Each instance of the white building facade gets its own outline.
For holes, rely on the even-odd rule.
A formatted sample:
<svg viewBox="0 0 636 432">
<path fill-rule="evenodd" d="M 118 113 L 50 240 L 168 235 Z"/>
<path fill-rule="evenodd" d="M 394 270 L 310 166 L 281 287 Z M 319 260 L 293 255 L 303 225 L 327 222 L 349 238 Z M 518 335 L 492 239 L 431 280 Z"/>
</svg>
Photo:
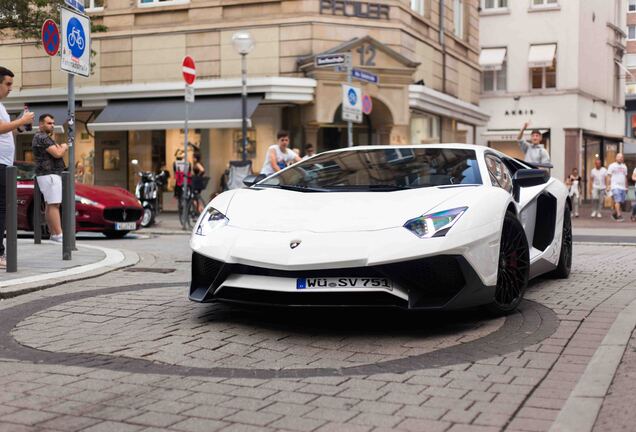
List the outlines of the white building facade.
<svg viewBox="0 0 636 432">
<path fill-rule="evenodd" d="M 597 156 L 607 166 L 621 149 L 624 134 L 625 98 L 624 94 L 625 72 L 622 62 L 625 46 L 625 20 L 626 0 L 481 0 L 480 21 L 480 63 L 483 69 L 481 107 L 491 117 L 487 127 L 478 129 L 477 138 L 478 142 L 518 157 L 524 158 L 516 141 L 517 135 L 524 122 L 529 121 L 526 139 L 532 129 L 540 129 L 554 166 L 551 174 L 562 179 L 574 168 L 578 168 L 582 177 L 586 180 Z M 586 197 L 591 186 L 586 184 Z"/>
</svg>

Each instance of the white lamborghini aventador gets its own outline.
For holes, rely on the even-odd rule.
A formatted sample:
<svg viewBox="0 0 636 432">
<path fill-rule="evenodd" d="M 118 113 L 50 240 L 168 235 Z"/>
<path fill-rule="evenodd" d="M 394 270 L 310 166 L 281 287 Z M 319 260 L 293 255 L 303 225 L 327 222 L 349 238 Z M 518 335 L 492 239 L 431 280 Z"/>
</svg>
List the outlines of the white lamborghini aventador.
<svg viewBox="0 0 636 432">
<path fill-rule="evenodd" d="M 191 239 L 192 273 L 189 298 L 200 303 L 217 301 L 298 306 L 379 305 L 418 309 L 452 309 L 484 305 L 501 314 L 514 310 L 521 301 L 529 279 L 542 274 L 560 278 L 569 277 L 572 255 L 572 238 L 569 197 L 565 186 L 546 172 L 483 146 L 449 144 L 445 145 L 377 146 L 347 148 L 322 153 L 263 179 L 252 176 L 246 179 L 246 188 L 225 192 L 210 202 L 195 225 Z"/>
</svg>

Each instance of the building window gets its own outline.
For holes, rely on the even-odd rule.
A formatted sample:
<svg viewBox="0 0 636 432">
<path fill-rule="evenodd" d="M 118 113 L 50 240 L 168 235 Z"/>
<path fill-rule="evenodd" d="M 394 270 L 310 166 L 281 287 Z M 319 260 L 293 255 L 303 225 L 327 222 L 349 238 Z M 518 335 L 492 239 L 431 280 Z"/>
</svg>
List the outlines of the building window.
<svg viewBox="0 0 636 432">
<path fill-rule="evenodd" d="M 636 54 L 626 54 L 624 57 L 625 64 L 628 70 L 629 69 L 636 69 Z"/>
<path fill-rule="evenodd" d="M 99 10 L 103 9 L 104 5 L 104 0 L 88 0 L 84 3 L 86 3 L 86 10 L 90 11 L 93 10 Z"/>
<path fill-rule="evenodd" d="M 488 70 L 484 71 L 482 75 L 483 79 L 483 91 L 486 92 L 505 91 L 507 87 L 507 63 L 504 61 L 500 70 Z"/>
<path fill-rule="evenodd" d="M 636 25 L 628 25 L 628 40 L 636 40 Z"/>
<path fill-rule="evenodd" d="M 508 6 L 508 0 L 482 0 L 482 9 L 489 10 L 494 9 L 498 9 L 507 8 Z"/>
<path fill-rule="evenodd" d="M 464 7 L 463 0 L 454 0 L 454 33 L 456 37 L 464 39 Z"/>
<path fill-rule="evenodd" d="M 425 0 L 411 0 L 410 3 L 411 7 L 411 11 L 412 10 L 420 15 L 424 15 L 426 10 L 425 5 Z"/>
<path fill-rule="evenodd" d="M 547 67 L 541 67 L 531 68 L 531 79 L 532 89 L 547 89 L 556 88 L 556 59 L 554 59 L 553 64 Z"/>
<path fill-rule="evenodd" d="M 628 12 L 636 12 L 636 0 L 629 0 L 628 7 Z"/>
<path fill-rule="evenodd" d="M 558 4 L 558 0 L 532 0 L 532 7 L 548 7 L 557 6 Z"/>
<path fill-rule="evenodd" d="M 139 0 L 139 5 L 142 6 L 168 5 L 180 4 L 189 3 L 189 0 Z"/>
</svg>

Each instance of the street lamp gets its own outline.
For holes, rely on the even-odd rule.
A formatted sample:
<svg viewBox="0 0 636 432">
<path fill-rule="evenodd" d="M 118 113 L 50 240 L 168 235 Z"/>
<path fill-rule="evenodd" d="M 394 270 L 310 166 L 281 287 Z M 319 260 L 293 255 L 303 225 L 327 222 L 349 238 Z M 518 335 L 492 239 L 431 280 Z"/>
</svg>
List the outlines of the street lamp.
<svg viewBox="0 0 636 432">
<path fill-rule="evenodd" d="M 245 31 L 238 31 L 232 35 L 232 44 L 237 53 L 241 55 L 242 92 L 242 160 L 247 161 L 247 86 L 246 82 L 247 78 L 246 59 L 246 55 L 252 51 L 254 44 L 253 40 L 249 32 Z"/>
</svg>

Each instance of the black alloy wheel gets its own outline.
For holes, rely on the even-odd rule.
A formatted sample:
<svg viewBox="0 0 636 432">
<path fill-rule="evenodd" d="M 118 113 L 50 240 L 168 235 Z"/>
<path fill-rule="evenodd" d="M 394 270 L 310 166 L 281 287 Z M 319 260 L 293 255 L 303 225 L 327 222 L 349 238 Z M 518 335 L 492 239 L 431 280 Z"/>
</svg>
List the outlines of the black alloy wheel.
<svg viewBox="0 0 636 432">
<path fill-rule="evenodd" d="M 561 249 L 557 266 L 557 268 L 548 274 L 548 276 L 557 279 L 565 279 L 569 277 L 572 264 L 572 226 L 570 209 L 566 206 L 564 213 L 561 244 Z"/>
<path fill-rule="evenodd" d="M 490 311 L 497 314 L 505 314 L 514 311 L 521 302 L 529 280 L 529 249 L 525 231 L 515 215 L 511 213 L 507 213 L 504 220 L 501 238 L 497 282 L 494 300 L 489 306 Z"/>
</svg>

